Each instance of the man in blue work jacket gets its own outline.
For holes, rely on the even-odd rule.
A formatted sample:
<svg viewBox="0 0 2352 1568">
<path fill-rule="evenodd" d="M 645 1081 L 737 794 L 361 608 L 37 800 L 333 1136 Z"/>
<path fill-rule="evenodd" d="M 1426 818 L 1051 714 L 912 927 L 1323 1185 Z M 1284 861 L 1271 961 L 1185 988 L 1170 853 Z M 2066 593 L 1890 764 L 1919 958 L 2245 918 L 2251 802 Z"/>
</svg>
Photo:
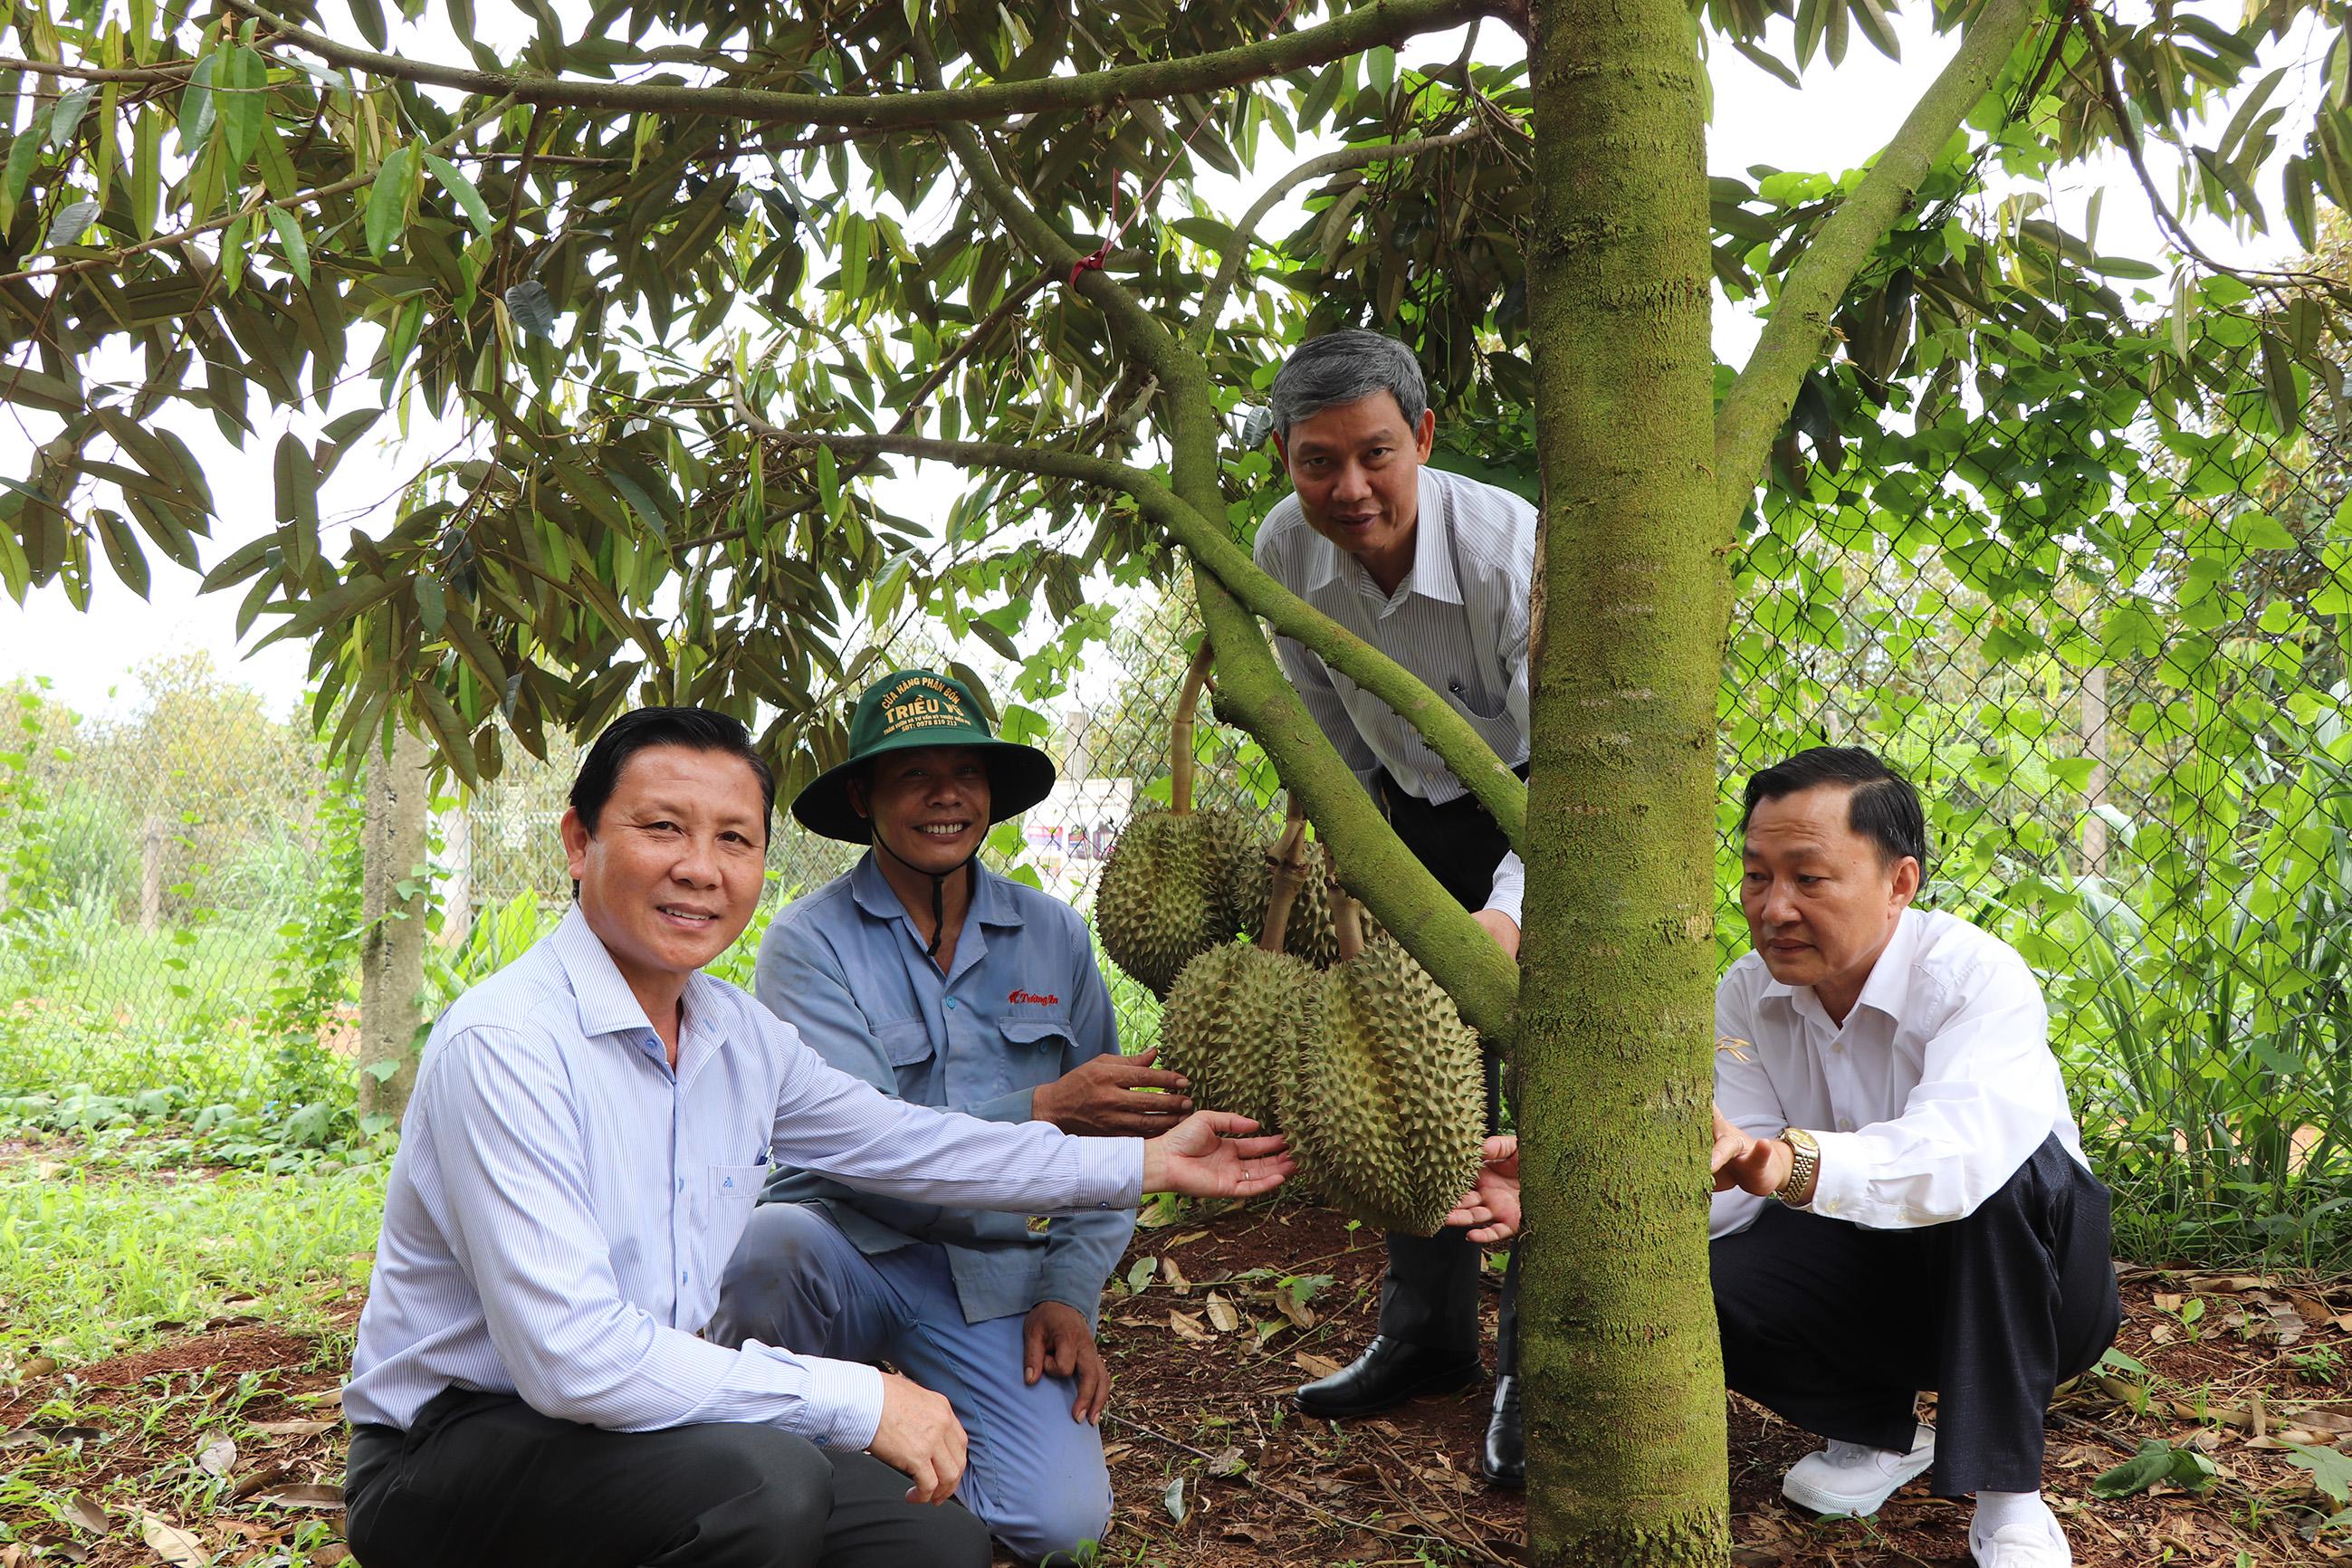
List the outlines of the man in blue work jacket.
<svg viewBox="0 0 2352 1568">
<path fill-rule="evenodd" d="M 924 669 L 905 669 L 875 683 L 856 705 L 848 759 L 803 789 L 792 811 L 812 832 L 871 847 L 854 869 L 781 911 L 761 944 L 755 992 L 830 1064 L 905 1100 L 1003 1121 L 1046 1121 L 1068 1132 L 1148 1135 L 1171 1126 L 1190 1110 L 1183 1078 L 1118 1053 L 1115 1016 L 1083 920 L 1064 902 L 987 870 L 975 858 L 991 826 L 1042 800 L 1055 776 L 1045 752 L 994 737 L 962 683 Z M 960 1497 L 1006 1549 L 1026 1561 L 1068 1560 L 1108 1528 L 1111 1498 L 1098 1426 L 1108 1379 L 1093 1332 L 1100 1295 L 1133 1230 L 1129 1210 L 1058 1217 L 1041 1228 L 1015 1215 L 878 1198 L 808 1171 L 782 1170 L 771 1182 L 723 1282 L 714 1338 L 753 1339 L 847 1360 L 885 1361 L 950 1400 L 971 1444 Z"/>
</svg>

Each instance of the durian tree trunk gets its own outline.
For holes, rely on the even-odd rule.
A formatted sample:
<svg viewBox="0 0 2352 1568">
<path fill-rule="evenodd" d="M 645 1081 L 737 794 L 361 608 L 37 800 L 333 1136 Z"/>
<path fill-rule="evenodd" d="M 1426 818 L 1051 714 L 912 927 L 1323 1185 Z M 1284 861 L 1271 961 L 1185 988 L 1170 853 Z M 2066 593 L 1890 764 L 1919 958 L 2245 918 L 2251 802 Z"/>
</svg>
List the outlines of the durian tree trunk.
<svg viewBox="0 0 2352 1568">
<path fill-rule="evenodd" d="M 1528 1200 L 1518 1326 L 1527 1401 L 1530 1549 L 1542 1564 L 1695 1565 L 1727 1562 L 1728 1513 L 1723 1379 L 1708 1283 L 1705 1192 L 1712 1029 L 1715 705 L 1727 583 L 1716 539 L 1707 195 L 1703 141 L 1704 81 L 1685 0 L 1549 0 L 1535 8 L 1531 61 L 1538 195 L 1528 266 L 1545 506 L 1540 566 L 1546 613 L 1534 655 L 1526 941 L 1513 1086 Z"/>
<path fill-rule="evenodd" d="M 1829 320 L 1861 266 L 1909 207 L 1935 155 L 2001 76 L 2041 14 L 2039 0 L 1986 0 L 1950 61 L 1788 275 L 1757 349 L 1717 413 L 1712 401 L 1703 74 L 1684 0 L 1542 0 L 1529 11 L 1538 200 L 1528 258 L 1538 448 L 1546 487 L 1534 658 L 1526 932 L 1513 1070 L 1527 1211 L 1518 1323 L 1528 1426 L 1530 1550 L 1538 1564 L 1721 1565 L 1729 1549 L 1721 1365 L 1707 1277 L 1706 1148 L 1712 1083 L 1717 688 L 1730 599 L 1725 557 L 1801 384 L 1829 351 Z"/>
</svg>

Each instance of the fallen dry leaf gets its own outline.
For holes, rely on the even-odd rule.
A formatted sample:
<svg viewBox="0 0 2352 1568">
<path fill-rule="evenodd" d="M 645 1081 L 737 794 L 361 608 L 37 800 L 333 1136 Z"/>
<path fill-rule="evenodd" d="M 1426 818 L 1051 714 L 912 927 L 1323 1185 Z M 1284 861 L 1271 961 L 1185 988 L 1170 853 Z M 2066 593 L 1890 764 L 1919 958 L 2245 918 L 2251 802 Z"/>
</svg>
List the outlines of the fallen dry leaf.
<svg viewBox="0 0 2352 1568">
<path fill-rule="evenodd" d="M 2278 1289 L 2279 1281 L 2269 1278 L 2244 1275 L 2195 1277 L 2187 1281 L 2189 1291 L 2203 1294 L 2237 1294 L 2253 1290 Z"/>
<path fill-rule="evenodd" d="M 1241 1474 L 1246 1468 L 1246 1461 L 1239 1446 L 1229 1446 L 1210 1459 L 1207 1466 L 1208 1473 L 1213 1477 L 1227 1478 Z"/>
<path fill-rule="evenodd" d="M 200 1537 L 157 1514 L 142 1510 L 139 1516 L 140 1533 L 148 1549 L 173 1568 L 205 1568 L 210 1559 Z"/>
<path fill-rule="evenodd" d="M 1300 1330 L 1312 1330 L 1318 1321 L 1317 1314 L 1309 1305 L 1294 1298 L 1288 1290 L 1279 1290 L 1275 1293 L 1276 1306 L 1285 1318 Z"/>
<path fill-rule="evenodd" d="M 1295 1364 L 1317 1379 L 1329 1376 L 1343 1370 L 1343 1364 L 1328 1357 L 1302 1351 L 1295 1353 L 1293 1359 Z"/>
<path fill-rule="evenodd" d="M 1179 1337 L 1193 1342 L 1211 1342 L 1214 1338 L 1198 1315 L 1171 1310 L 1169 1314 L 1169 1326 Z"/>
<path fill-rule="evenodd" d="M 233 1440 L 223 1436 L 207 1442 L 196 1457 L 195 1463 L 201 1470 L 216 1477 L 226 1478 L 235 1468 L 238 1449 Z"/>
<path fill-rule="evenodd" d="M 339 1487 L 310 1483 L 278 1487 L 254 1494 L 254 1500 L 290 1508 L 312 1508 L 339 1509 L 343 1506 L 342 1491 Z"/>
<path fill-rule="evenodd" d="M 2175 1292 L 2157 1292 L 2152 1295 L 2153 1305 L 2160 1311 L 2170 1312 L 2178 1312 L 2184 1299 L 2182 1294 Z"/>
<path fill-rule="evenodd" d="M 231 1487 L 227 1495 L 231 1500 L 240 1500 L 265 1488 L 286 1480 L 294 1473 L 286 1464 L 269 1464 L 262 1467 L 237 1479 Z"/>
<path fill-rule="evenodd" d="M 331 1420 L 297 1419 L 281 1421 L 259 1421 L 247 1423 L 253 1431 L 274 1436 L 310 1436 L 331 1430 L 341 1424 Z"/>
<path fill-rule="evenodd" d="M 1240 1318 L 1233 1304 L 1221 1292 L 1212 1289 L 1206 1298 L 1204 1307 L 1209 1322 L 1220 1332 L 1232 1332 L 1239 1327 Z"/>
<path fill-rule="evenodd" d="M 65 1503 L 63 1510 L 68 1518 L 92 1532 L 102 1536 L 112 1533 L 116 1522 L 107 1510 L 85 1494 L 76 1493 Z"/>
<path fill-rule="evenodd" d="M 1188 1294 L 1192 1284 L 1184 1275 L 1173 1258 L 1164 1254 L 1159 1258 L 1160 1278 L 1179 1295 Z"/>
</svg>

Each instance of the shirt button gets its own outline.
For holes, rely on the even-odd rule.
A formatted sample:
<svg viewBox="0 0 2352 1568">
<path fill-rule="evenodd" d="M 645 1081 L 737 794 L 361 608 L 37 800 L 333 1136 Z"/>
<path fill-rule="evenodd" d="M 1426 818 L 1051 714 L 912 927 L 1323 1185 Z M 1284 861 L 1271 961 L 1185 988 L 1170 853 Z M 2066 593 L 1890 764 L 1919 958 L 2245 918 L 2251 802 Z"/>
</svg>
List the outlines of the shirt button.
<svg viewBox="0 0 2352 1568">
<path fill-rule="evenodd" d="M 947 1010 L 954 1010 L 958 1005 L 957 999 L 950 997 L 946 999 L 944 1005 Z"/>
<path fill-rule="evenodd" d="M 1842 1040 L 1833 1044 L 1832 1047 L 1833 1054 L 1843 1054 L 1846 1048 Z"/>
<path fill-rule="evenodd" d="M 1839 1131 L 1853 1131 L 1853 1124 L 1849 1119 L 1840 1119 L 1837 1124 Z"/>
</svg>

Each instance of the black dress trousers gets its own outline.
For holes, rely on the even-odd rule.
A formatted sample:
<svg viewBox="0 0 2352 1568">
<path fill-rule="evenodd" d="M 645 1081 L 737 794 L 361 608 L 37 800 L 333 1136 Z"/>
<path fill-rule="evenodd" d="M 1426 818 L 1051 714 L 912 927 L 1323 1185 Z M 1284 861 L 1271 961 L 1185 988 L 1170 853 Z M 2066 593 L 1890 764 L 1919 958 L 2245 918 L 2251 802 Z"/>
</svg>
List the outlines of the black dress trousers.
<svg viewBox="0 0 2352 1568">
<path fill-rule="evenodd" d="M 1388 1262 L 1381 1289 L 1377 1331 L 1390 1339 L 1475 1358 L 1479 1347 L 1478 1290 L 1483 1252 L 1460 1228 L 1446 1228 L 1427 1238 L 1396 1232 L 1386 1235 Z M 1507 836 L 1476 799 L 1467 795 L 1436 806 L 1406 792 L 1383 772 L 1379 795 L 1391 826 L 1412 853 L 1466 910 L 1475 912 L 1486 906 L 1495 869 L 1509 848 Z M 1514 1247 L 1503 1277 L 1497 1339 L 1496 1376 L 1516 1374 L 1516 1295 L 1519 1250 Z M 1491 1050 L 1486 1056 L 1487 1131 L 1497 1131 L 1500 1118 L 1499 1060 Z"/>
<path fill-rule="evenodd" d="M 907 1502 L 908 1478 L 867 1454 L 831 1451 L 763 1424 L 705 1424 L 643 1433 L 613 1432 L 542 1415 L 514 1396 L 451 1389 L 428 1403 L 407 1431 L 367 1425 L 354 1429 L 345 1480 L 349 1542 L 362 1568 L 985 1568 L 992 1556 L 987 1530 L 958 1501 L 924 1506 Z"/>
<path fill-rule="evenodd" d="M 1769 1204 L 1749 1228 L 1710 1243 L 1712 1279 L 1727 1384 L 1811 1434 L 1891 1450 L 1912 1447 L 1916 1394 L 1937 1393 L 1937 1455 L 1929 1481 L 1935 1496 L 1958 1497 L 1981 1489 L 2032 1492 L 2042 1486 L 2045 1415 L 2056 1385 L 2090 1369 L 2112 1342 L 2120 1319 L 2106 1188 L 2069 1155 L 2053 1133 L 2003 1186 L 1964 1219 L 1920 1228 L 1878 1229 Z"/>
</svg>

